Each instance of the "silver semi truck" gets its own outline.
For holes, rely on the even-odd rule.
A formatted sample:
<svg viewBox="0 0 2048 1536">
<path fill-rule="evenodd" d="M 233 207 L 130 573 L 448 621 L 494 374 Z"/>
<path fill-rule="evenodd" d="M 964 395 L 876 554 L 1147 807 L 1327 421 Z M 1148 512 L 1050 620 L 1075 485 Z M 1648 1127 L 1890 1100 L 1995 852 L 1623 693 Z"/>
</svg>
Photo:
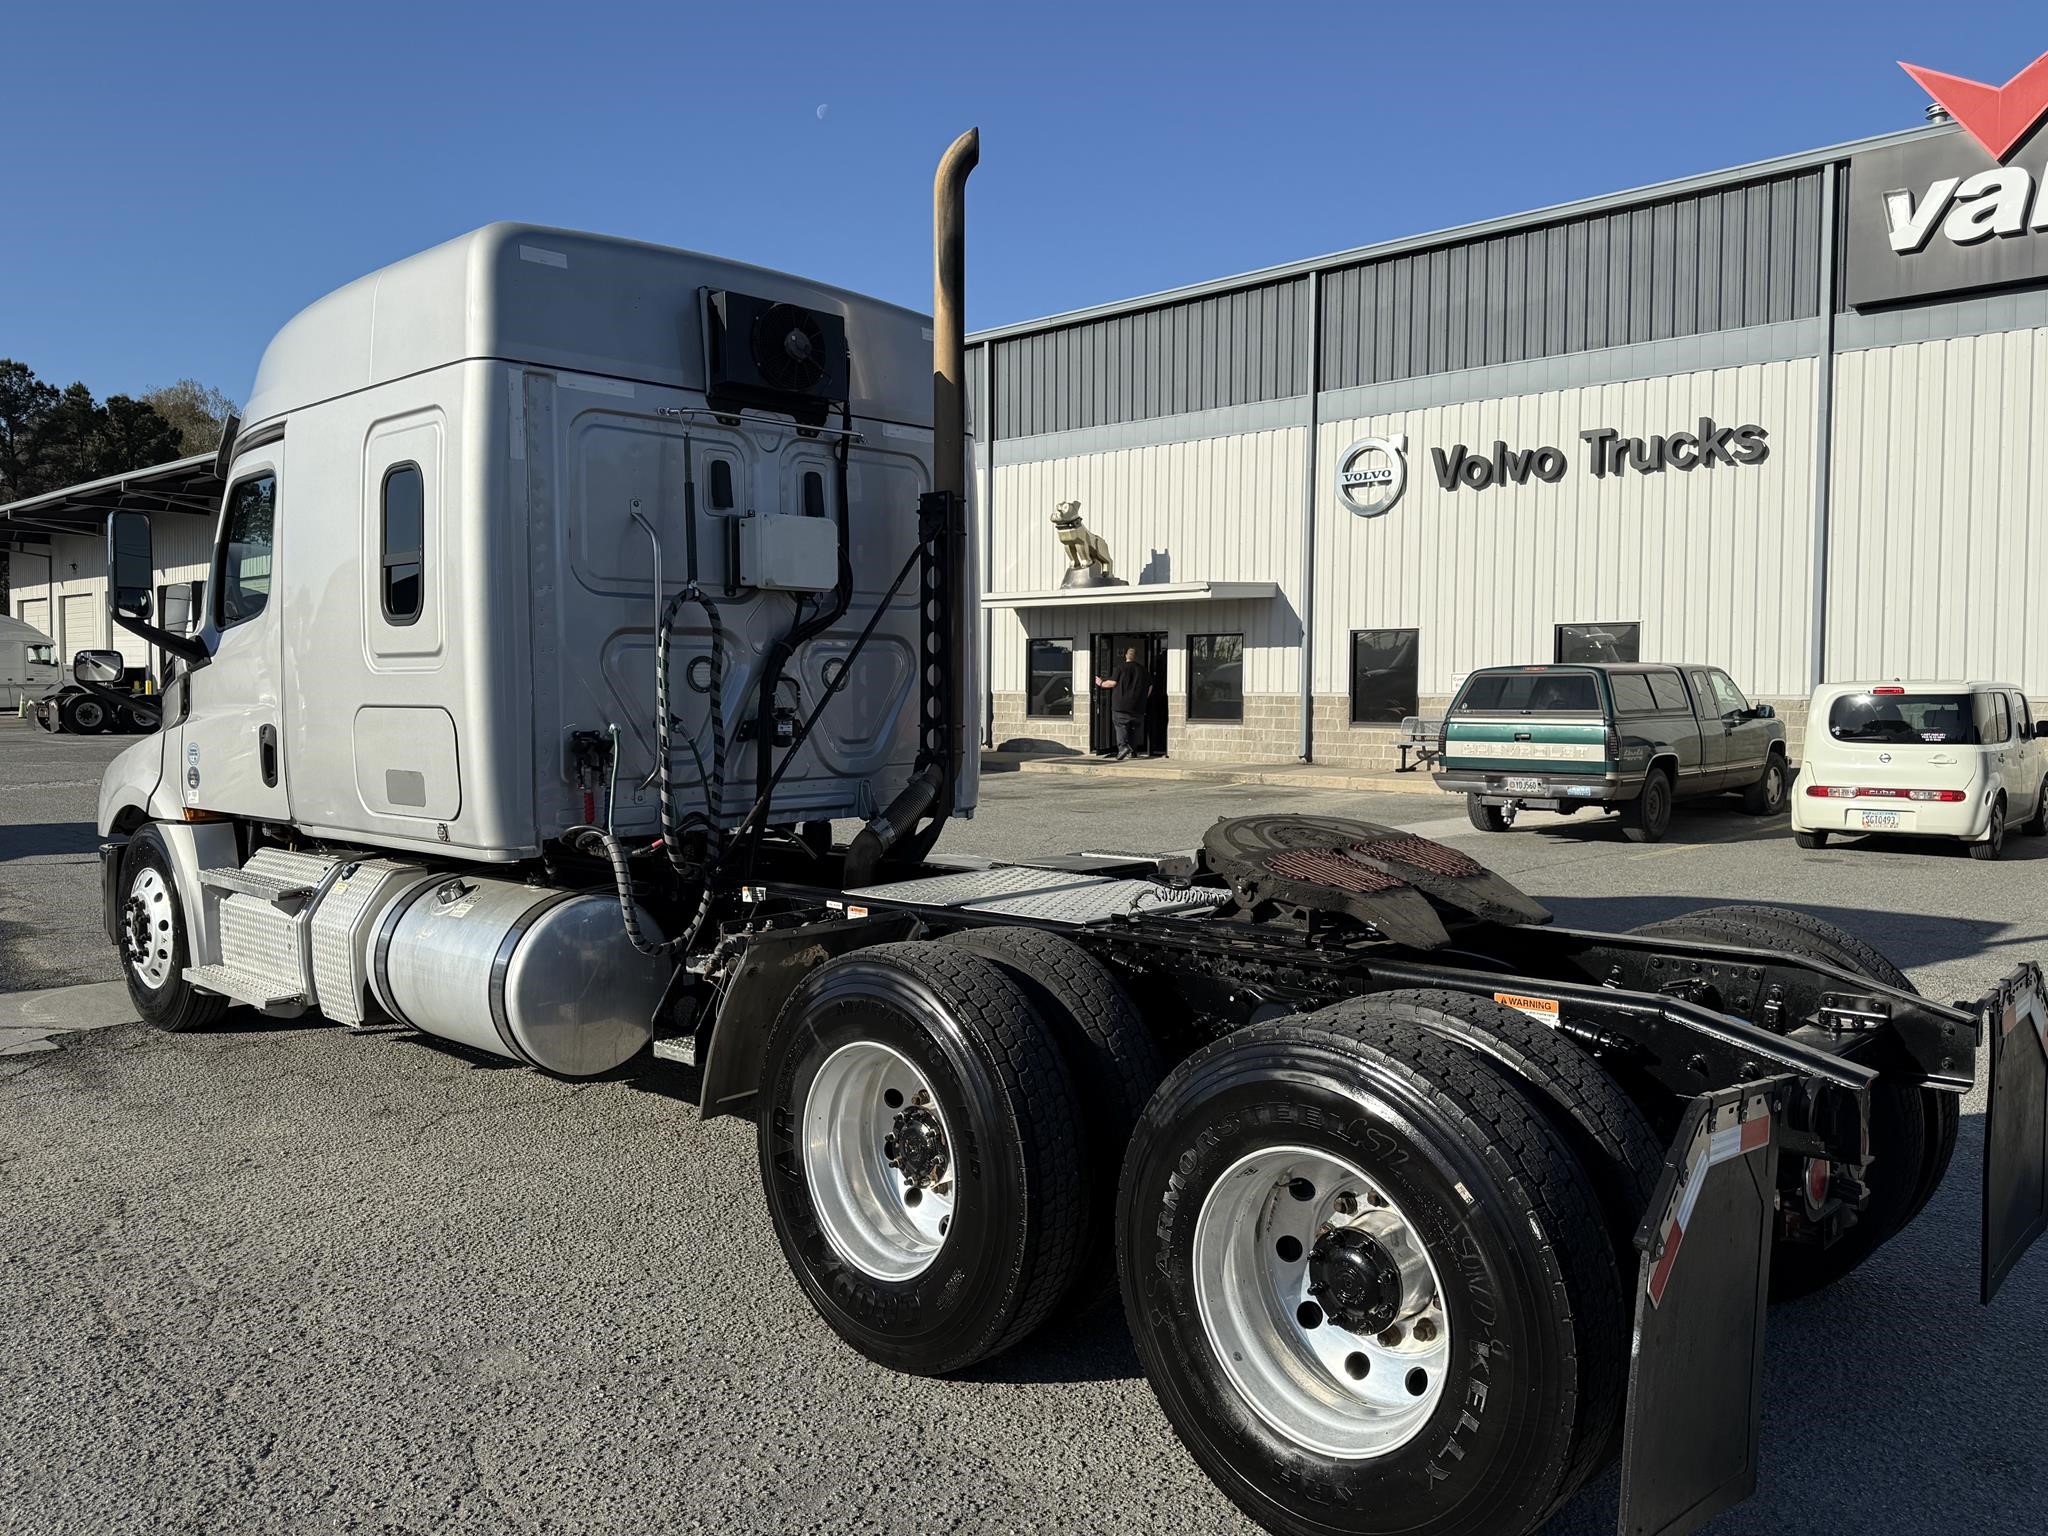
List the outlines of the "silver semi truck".
<svg viewBox="0 0 2048 1536">
<path fill-rule="evenodd" d="M 969 133 L 948 150 L 935 183 L 935 316 L 711 257 L 565 231 L 496 224 L 370 275 L 313 304 L 273 341 L 219 462 L 225 487 L 202 629 L 188 638 L 153 622 L 147 521 L 111 516 L 109 599 L 118 621 L 184 662 L 163 696 L 163 728 L 113 762 L 100 795 L 106 927 L 142 1016 L 168 1030 L 206 1028 L 232 1006 L 420 1032 L 568 1077 L 633 1068 L 657 1056 L 695 1064 L 702 1113 L 754 1119 L 765 1198 L 791 1270 L 822 1316 L 853 1349 L 904 1372 L 958 1373 L 1117 1290 L 1166 1420 L 1232 1499 L 1275 1532 L 1512 1535 L 1532 1530 L 1618 1455 L 1624 1532 L 1687 1532 L 1755 1487 L 1766 1304 L 1840 1279 L 1911 1221 L 1949 1170 L 1960 1099 L 1989 1055 L 1981 1295 L 1986 1301 L 2048 1219 L 2048 996 L 2031 961 L 1981 1000 L 1934 1002 L 1855 936 L 1796 912 L 1726 906 L 1620 933 L 1565 930 L 1537 903 L 1457 850 L 1380 825 L 1285 815 L 1222 820 L 1193 849 L 1156 857 L 1084 852 L 1005 862 L 945 857 L 938 836 L 975 805 L 976 593 L 965 496 L 961 325 Z"/>
</svg>

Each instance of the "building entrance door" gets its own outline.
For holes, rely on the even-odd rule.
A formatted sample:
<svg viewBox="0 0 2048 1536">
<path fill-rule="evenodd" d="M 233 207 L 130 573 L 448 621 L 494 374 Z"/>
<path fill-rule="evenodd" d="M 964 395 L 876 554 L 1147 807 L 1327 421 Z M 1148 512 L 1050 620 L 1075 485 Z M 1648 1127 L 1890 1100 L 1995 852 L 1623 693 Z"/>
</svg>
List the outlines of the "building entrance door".
<svg viewBox="0 0 2048 1536">
<path fill-rule="evenodd" d="M 1127 649 L 1136 649 L 1139 663 L 1145 666 L 1152 681 L 1146 707 L 1141 755 L 1155 757 L 1167 755 L 1166 633 L 1162 632 L 1095 633 L 1091 638 L 1091 672 L 1090 751 L 1100 754 L 1113 754 L 1118 748 L 1112 705 L 1113 689 L 1093 685 L 1095 679 L 1112 678 Z"/>
</svg>

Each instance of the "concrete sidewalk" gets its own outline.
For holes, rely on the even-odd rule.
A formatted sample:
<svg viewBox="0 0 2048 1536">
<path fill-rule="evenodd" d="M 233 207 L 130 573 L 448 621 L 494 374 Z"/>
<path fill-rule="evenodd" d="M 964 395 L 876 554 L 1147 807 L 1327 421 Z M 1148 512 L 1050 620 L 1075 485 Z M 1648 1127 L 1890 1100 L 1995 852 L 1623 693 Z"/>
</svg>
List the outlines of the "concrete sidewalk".
<svg viewBox="0 0 2048 1536">
<path fill-rule="evenodd" d="M 1428 770 L 1421 768 L 1406 772 L 1350 772 L 1309 763 L 1182 763 L 1170 758 L 1136 758 L 1121 763 L 1108 758 L 1077 754 L 1030 754 L 996 751 L 982 752 L 983 773 L 1055 773 L 1108 778 L 1264 785 L 1359 793 L 1440 795 Z"/>
<path fill-rule="evenodd" d="M 138 1017 L 124 982 L 115 981 L 5 993 L 0 993 L 0 1058 L 57 1049 L 54 1036 L 136 1022 Z"/>
</svg>

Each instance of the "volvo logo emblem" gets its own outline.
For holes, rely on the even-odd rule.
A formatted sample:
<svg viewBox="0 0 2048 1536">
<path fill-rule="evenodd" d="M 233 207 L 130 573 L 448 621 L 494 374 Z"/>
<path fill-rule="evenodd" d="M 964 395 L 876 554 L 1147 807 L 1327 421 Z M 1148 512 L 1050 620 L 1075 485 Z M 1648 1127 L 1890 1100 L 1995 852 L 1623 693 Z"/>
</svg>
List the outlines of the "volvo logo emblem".
<svg viewBox="0 0 2048 1536">
<path fill-rule="evenodd" d="M 1363 437 L 1352 443 L 1339 458 L 1337 466 L 1337 487 L 1339 496 L 1347 507 L 1361 517 L 1377 517 L 1390 511 L 1404 493 L 1407 480 L 1406 452 L 1408 439 L 1405 434 Z"/>
</svg>

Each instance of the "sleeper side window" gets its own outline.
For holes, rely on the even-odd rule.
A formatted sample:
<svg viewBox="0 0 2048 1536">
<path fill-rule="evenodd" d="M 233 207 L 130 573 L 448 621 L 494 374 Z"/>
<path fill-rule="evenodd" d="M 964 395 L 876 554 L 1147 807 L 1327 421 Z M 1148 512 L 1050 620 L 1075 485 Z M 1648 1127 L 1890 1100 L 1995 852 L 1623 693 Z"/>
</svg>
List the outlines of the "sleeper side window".
<svg viewBox="0 0 2048 1536">
<path fill-rule="evenodd" d="M 409 462 L 392 467 L 384 477 L 381 494 L 381 601 L 384 618 L 393 625 L 410 625 L 420 617 L 424 598 L 424 529 L 425 485 L 420 466 Z"/>
<path fill-rule="evenodd" d="M 228 495 L 224 535 L 216 557 L 214 581 L 218 604 L 218 625 L 222 630 L 256 617 L 264 610 L 271 588 L 276 486 L 274 473 L 267 471 L 235 483 Z"/>
</svg>

